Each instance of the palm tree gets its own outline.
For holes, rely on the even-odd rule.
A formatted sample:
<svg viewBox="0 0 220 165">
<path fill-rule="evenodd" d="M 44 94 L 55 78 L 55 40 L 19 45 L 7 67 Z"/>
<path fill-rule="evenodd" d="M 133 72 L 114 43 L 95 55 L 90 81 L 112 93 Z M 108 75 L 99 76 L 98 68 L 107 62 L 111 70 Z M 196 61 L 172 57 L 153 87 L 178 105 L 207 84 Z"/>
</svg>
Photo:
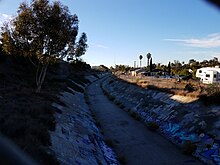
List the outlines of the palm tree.
<svg viewBox="0 0 220 165">
<path fill-rule="evenodd" d="M 149 61 L 151 58 L 151 54 L 149 53 L 145 56 L 147 56 L 147 61 L 148 59 L 147 63 L 148 65 L 146 66 L 149 66 Z"/>
<path fill-rule="evenodd" d="M 169 61 L 168 66 L 168 75 L 172 74 L 171 73 L 171 65 Z"/>
<path fill-rule="evenodd" d="M 150 58 L 150 72 L 154 71 L 153 70 L 152 58 Z"/>
<path fill-rule="evenodd" d="M 140 69 L 141 67 L 141 61 L 143 58 L 143 56 L 141 55 L 139 56 L 140 62 Z"/>
</svg>

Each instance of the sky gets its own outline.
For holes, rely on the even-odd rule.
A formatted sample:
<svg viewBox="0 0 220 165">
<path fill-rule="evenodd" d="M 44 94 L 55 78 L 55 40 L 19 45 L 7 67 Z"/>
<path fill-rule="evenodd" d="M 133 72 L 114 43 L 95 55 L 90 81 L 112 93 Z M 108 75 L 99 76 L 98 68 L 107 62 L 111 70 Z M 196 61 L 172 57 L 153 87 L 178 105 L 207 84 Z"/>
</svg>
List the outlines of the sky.
<svg viewBox="0 0 220 165">
<path fill-rule="evenodd" d="M 190 59 L 194 59 L 200 61 L 212 59 L 216 57 L 220 59 L 220 10 L 214 6 L 208 3 L 204 0 L 60 0 L 62 4 L 68 6 L 71 13 L 76 14 L 79 18 L 79 33 L 85 32 L 87 34 L 89 47 L 86 54 L 81 58 L 92 66 L 99 65 L 113 66 L 121 64 L 133 66 L 135 61 L 139 65 L 139 55 L 143 55 L 142 65 L 146 66 L 147 61 L 146 54 L 151 52 L 153 63 L 158 63 L 167 64 L 176 60 L 187 63 Z M 0 14 L 15 15 L 19 5 L 24 0 L 0 0 Z M 29 4 L 30 0 L 26 0 Z"/>
</svg>

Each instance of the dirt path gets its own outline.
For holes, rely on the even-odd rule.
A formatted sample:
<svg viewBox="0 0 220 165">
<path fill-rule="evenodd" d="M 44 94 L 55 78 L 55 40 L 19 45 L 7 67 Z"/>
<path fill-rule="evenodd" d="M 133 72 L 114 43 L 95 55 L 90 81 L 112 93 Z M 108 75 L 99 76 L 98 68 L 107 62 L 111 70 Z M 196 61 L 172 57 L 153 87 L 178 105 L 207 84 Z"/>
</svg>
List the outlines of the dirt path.
<svg viewBox="0 0 220 165">
<path fill-rule="evenodd" d="M 125 157 L 127 164 L 132 165 L 193 165 L 202 164 L 196 160 L 192 157 L 184 155 L 175 146 L 159 135 L 153 132 L 148 131 L 146 127 L 142 124 L 131 117 L 125 112 L 119 108 L 113 103 L 109 101 L 103 93 L 100 87 L 101 79 L 88 87 L 88 92 L 89 98 L 91 105 L 91 109 L 94 113 L 102 128 L 106 139 L 111 139 L 113 142 L 113 147 L 118 155 L 122 155 Z"/>
</svg>

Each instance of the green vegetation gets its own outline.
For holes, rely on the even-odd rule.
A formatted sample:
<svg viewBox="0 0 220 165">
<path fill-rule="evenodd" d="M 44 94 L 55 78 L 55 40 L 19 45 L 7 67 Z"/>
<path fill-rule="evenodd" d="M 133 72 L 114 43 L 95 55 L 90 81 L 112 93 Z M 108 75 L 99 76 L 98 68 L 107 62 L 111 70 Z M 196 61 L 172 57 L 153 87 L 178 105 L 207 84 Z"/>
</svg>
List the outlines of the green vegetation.
<svg viewBox="0 0 220 165">
<path fill-rule="evenodd" d="M 209 84 L 207 88 L 206 86 L 205 92 L 204 94 L 200 96 L 200 100 L 203 101 L 204 104 L 209 105 L 211 104 L 220 105 L 220 88 L 219 84 L 210 84 L 210 86 Z"/>
<path fill-rule="evenodd" d="M 189 83 L 188 85 L 187 83 L 184 89 L 185 90 L 189 92 L 191 92 L 196 91 L 195 87 L 191 84 Z"/>
<path fill-rule="evenodd" d="M 149 62 L 151 58 L 151 54 L 149 53 L 148 52 L 146 56 L 147 58 L 147 66 L 149 66 Z"/>
<path fill-rule="evenodd" d="M 140 65 L 141 68 L 141 62 L 143 58 L 143 56 L 141 55 L 139 55 Z"/>
<path fill-rule="evenodd" d="M 87 46 L 87 37 L 84 32 L 76 43 L 76 39 L 78 32 L 78 17 L 75 15 L 71 15 L 67 7 L 56 1 L 50 4 L 48 0 L 34 0 L 29 7 L 25 2 L 21 4 L 18 11 L 18 15 L 12 22 L 13 28 L 9 25 L 3 26 L 2 39 L 2 48 L 5 54 L 13 56 L 22 56 L 27 57 L 36 69 L 35 79 L 37 88 L 35 92 L 40 92 L 43 83 L 45 79 L 49 64 L 55 63 L 58 59 L 62 59 L 66 57 L 70 60 L 77 59 L 85 53 Z"/>
<path fill-rule="evenodd" d="M 60 90 L 68 91 L 74 94 L 72 91 L 67 89 L 68 85 L 77 92 L 84 92 L 83 86 L 91 82 L 83 77 L 84 71 L 90 71 L 91 67 L 80 59 L 87 49 L 87 36 L 83 32 L 77 41 L 79 19 L 76 15 L 72 15 L 66 6 L 64 6 L 58 1 L 50 3 L 49 0 L 33 0 L 30 6 L 26 3 L 22 3 L 19 8 L 16 17 L 12 20 L 12 24 L 5 25 L 2 29 L 0 47 L 0 133 L 10 139 L 40 164 L 50 164 L 54 165 L 59 164 L 55 157 L 50 149 L 51 141 L 49 131 L 54 131 L 56 124 L 54 116 L 54 112 L 62 113 L 62 111 L 50 106 L 54 102 L 63 105 L 56 96 Z M 62 60 L 67 59 L 69 63 Z"/>
<path fill-rule="evenodd" d="M 208 60 L 204 60 L 201 62 L 197 61 L 194 59 L 190 59 L 188 63 L 182 62 L 178 61 L 180 60 L 175 60 L 172 62 L 170 62 L 166 65 L 159 63 L 153 63 L 152 59 L 152 55 L 149 53 L 147 54 L 148 66 L 146 67 L 141 67 L 147 71 L 149 71 L 160 70 L 160 72 L 158 71 L 157 76 L 164 76 L 164 72 L 165 73 L 171 76 L 178 75 L 183 75 L 189 78 L 197 79 L 195 76 L 197 68 L 198 69 L 204 67 L 211 67 L 220 66 L 220 64 L 217 57 L 215 57 L 212 59 Z M 117 73 L 115 72 L 120 72 L 124 74 L 128 73 L 132 70 L 136 68 L 124 65 L 116 65 L 113 69 L 113 67 L 110 68 L 112 72 Z M 143 58 L 144 57 L 141 55 L 139 56 L 140 61 L 140 63 Z M 141 57 L 142 57 L 141 60 L 140 57 Z"/>
</svg>

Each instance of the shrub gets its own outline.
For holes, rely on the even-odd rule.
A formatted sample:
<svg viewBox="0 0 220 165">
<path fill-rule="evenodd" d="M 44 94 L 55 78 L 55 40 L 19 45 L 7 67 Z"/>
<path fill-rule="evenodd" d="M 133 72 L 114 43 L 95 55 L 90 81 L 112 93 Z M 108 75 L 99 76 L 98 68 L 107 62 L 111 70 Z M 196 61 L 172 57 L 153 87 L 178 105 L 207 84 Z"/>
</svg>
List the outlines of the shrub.
<svg viewBox="0 0 220 165">
<path fill-rule="evenodd" d="M 195 89 L 192 84 L 189 83 L 188 85 L 187 83 L 184 89 L 185 90 L 189 92 L 191 92 L 195 91 Z"/>
<path fill-rule="evenodd" d="M 215 104 L 216 105 L 220 105 L 220 92 L 216 92 L 210 95 L 208 95 L 204 94 L 199 96 L 199 99 L 206 105 Z"/>
</svg>

